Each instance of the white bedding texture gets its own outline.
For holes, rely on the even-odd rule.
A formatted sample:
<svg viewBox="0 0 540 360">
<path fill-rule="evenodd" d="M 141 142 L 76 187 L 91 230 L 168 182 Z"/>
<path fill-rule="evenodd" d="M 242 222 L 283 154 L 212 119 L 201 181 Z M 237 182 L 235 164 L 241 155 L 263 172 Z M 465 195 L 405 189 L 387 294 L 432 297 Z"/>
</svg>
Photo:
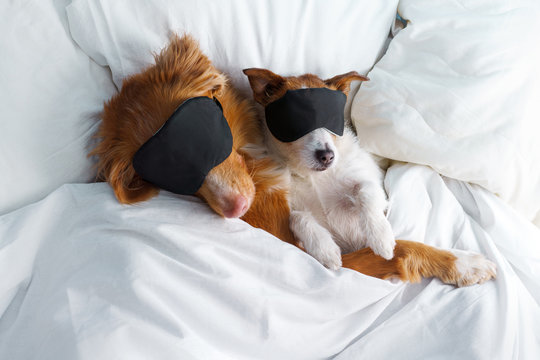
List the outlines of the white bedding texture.
<svg viewBox="0 0 540 360">
<path fill-rule="evenodd" d="M 120 88 L 122 79 L 137 72 L 154 62 L 153 54 L 164 46 L 173 32 L 180 34 L 187 32 L 197 38 L 204 53 L 210 57 L 216 67 L 228 74 L 236 87 L 249 90 L 242 68 L 265 67 L 281 74 L 296 74 L 312 72 L 324 78 L 347 72 L 353 69 L 361 73 L 368 72 L 382 52 L 392 23 L 396 15 L 397 0 L 376 1 L 364 0 L 346 0 L 339 6 L 324 0 L 299 1 L 279 0 L 257 2 L 246 0 L 175 1 L 157 0 L 150 2 L 143 0 L 99 0 L 95 1 L 77 0 L 66 8 L 72 36 L 82 49 L 99 64 L 110 67 L 115 84 Z"/>
<path fill-rule="evenodd" d="M 0 146 L 0 328 L 0 360 L 146 359 L 540 359 L 540 144 L 535 138 L 540 132 L 540 51 L 534 30 L 540 19 L 540 3 L 535 0 L 492 0 L 298 1 L 207 0 L 203 1 L 81 0 L 32 0 L 0 2 Z M 158 197 L 136 205 L 119 205 L 108 183 L 94 183 L 93 160 L 86 157 L 103 103 L 120 88 L 124 77 L 144 69 L 173 33 L 194 33 L 206 53 L 243 90 L 248 85 L 240 70 L 246 67 L 264 67 L 283 74 L 315 73 L 324 77 L 355 70 L 371 77 L 352 96 L 351 119 L 363 146 L 375 154 L 394 160 L 383 181 L 391 205 L 387 215 L 396 238 L 482 253 L 497 265 L 497 278 L 481 285 L 457 288 L 429 278 L 415 284 L 373 278 L 348 269 L 330 271 L 306 253 L 238 219 L 223 219 L 196 197 L 180 196 L 162 191 Z M 397 10 L 408 25 L 387 41 Z"/>
<path fill-rule="evenodd" d="M 540 130 L 540 46 L 534 30 L 540 18 L 540 2 L 496 0 L 461 1 L 401 0 L 398 11 L 410 22 L 392 41 L 385 55 L 368 74 L 372 81 L 365 83 L 355 97 L 351 115 L 358 130 L 359 138 L 367 149 L 381 156 L 399 160 L 429 165 L 443 175 L 478 184 L 498 195 L 526 217 L 540 226 Z"/>
<path fill-rule="evenodd" d="M 339 359 L 510 359 L 514 358 L 535 359 L 539 355 L 540 313 L 540 230 L 516 214 L 498 198 L 478 186 L 444 178 L 425 166 L 395 165 L 389 169 L 385 182 L 393 207 L 388 217 L 398 237 L 421 240 L 448 248 L 471 249 L 483 253 L 498 265 L 498 279 L 474 287 L 457 288 L 429 278 L 416 285 L 380 280 L 345 269 L 332 272 L 301 251 L 241 221 L 220 218 L 195 197 L 180 197 L 163 191 L 158 198 L 135 206 L 119 205 L 107 183 L 65 185 L 40 202 L 1 217 L 0 227 L 1 249 L 0 270 L 7 275 L 1 283 L 0 358 L 5 359 L 308 359 L 335 357 Z"/>
<path fill-rule="evenodd" d="M 104 101 L 113 95 L 115 90 L 107 70 L 97 65 L 77 47 L 70 35 L 64 8 L 69 2 L 65 0 L 43 1 L 0 1 L 1 30 L 0 46 L 0 215 L 41 199 L 64 183 L 93 181 L 96 177 L 92 161 L 86 157 L 89 142 L 97 127 L 100 112 Z"/>
</svg>

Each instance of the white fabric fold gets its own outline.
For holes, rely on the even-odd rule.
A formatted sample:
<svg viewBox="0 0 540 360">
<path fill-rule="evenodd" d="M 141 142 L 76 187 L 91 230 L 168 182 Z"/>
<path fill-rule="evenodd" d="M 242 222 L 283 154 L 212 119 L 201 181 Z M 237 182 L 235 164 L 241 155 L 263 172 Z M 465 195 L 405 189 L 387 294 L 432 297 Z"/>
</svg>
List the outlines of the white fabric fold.
<svg viewBox="0 0 540 360">
<path fill-rule="evenodd" d="M 396 164 L 390 168 L 384 182 L 393 205 L 389 217 L 397 237 L 441 246 L 479 251 L 498 264 L 498 279 L 482 285 L 458 289 L 429 278 L 417 284 L 378 280 L 346 269 L 334 272 L 325 268 L 305 253 L 240 220 L 222 219 L 196 198 L 177 196 L 164 192 L 150 201 L 131 206 L 119 205 L 107 184 L 66 185 L 38 203 L 0 217 L 0 271 L 6 275 L 0 285 L 0 359 L 85 359 L 108 358 L 131 359 L 209 358 L 232 359 L 279 359 L 348 358 L 415 359 L 421 358 L 534 359 L 540 355 L 540 231 L 496 197 L 480 187 L 441 177 L 428 167 Z"/>
</svg>

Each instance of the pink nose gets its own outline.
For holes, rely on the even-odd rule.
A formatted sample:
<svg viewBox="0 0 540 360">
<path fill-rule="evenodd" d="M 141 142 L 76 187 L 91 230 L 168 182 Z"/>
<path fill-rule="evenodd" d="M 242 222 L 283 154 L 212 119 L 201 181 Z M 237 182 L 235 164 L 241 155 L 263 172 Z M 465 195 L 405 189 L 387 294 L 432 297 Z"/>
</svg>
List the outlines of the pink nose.
<svg viewBox="0 0 540 360">
<path fill-rule="evenodd" d="M 225 217 L 230 218 L 238 218 L 244 215 L 247 211 L 249 206 L 248 207 L 248 202 L 246 198 L 242 195 L 238 195 L 231 199 L 232 200 L 229 208 L 224 210 L 223 213 Z"/>
</svg>

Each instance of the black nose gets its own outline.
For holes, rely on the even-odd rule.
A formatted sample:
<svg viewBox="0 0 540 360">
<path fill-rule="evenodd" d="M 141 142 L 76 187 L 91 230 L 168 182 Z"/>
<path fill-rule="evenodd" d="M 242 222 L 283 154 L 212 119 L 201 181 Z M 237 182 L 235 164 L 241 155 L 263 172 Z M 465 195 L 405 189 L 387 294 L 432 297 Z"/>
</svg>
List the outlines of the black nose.
<svg viewBox="0 0 540 360">
<path fill-rule="evenodd" d="M 317 159 L 322 165 L 327 166 L 328 166 L 333 162 L 334 158 L 334 152 L 331 150 L 315 150 L 315 155 Z"/>
</svg>

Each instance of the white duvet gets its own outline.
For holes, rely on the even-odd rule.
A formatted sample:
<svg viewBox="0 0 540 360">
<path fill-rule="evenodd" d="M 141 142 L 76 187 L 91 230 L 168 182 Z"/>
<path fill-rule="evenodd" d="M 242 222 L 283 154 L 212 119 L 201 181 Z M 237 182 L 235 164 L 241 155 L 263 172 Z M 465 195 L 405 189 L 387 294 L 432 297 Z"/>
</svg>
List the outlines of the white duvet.
<svg viewBox="0 0 540 360">
<path fill-rule="evenodd" d="M 429 278 L 416 285 L 375 279 L 347 269 L 329 271 L 305 253 L 240 220 L 225 220 L 214 214 L 207 205 L 193 197 L 182 197 L 163 192 L 157 198 L 135 206 L 119 205 L 107 183 L 65 185 L 40 202 L 0 217 L 0 336 L 0 359 L 322 359 L 540 359 L 540 230 L 515 213 L 509 206 L 481 187 L 441 177 L 427 167 L 396 164 L 389 169 L 385 182 L 392 206 L 389 217 L 398 238 L 422 241 L 434 245 L 479 251 L 498 264 L 498 279 L 481 285 L 458 289 Z"/>
</svg>

